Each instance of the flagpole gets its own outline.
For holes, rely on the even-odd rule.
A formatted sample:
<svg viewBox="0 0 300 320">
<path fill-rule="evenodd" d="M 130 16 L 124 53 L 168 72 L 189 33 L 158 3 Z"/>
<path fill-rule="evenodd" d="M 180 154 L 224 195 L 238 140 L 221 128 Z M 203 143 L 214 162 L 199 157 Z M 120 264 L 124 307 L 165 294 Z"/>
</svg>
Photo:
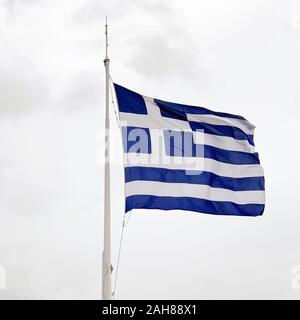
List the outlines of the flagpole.
<svg viewBox="0 0 300 320">
<path fill-rule="evenodd" d="M 110 219 L 110 138 L 109 107 L 109 63 L 110 61 L 108 57 L 108 31 L 107 18 L 106 16 L 105 31 L 106 45 L 105 52 L 106 52 L 104 61 L 106 80 L 106 93 L 105 97 L 106 103 L 105 128 L 105 174 L 104 197 L 104 247 L 102 255 L 102 300 L 111 300 L 112 297 L 111 292 L 111 274 L 112 270 L 111 263 L 111 242 Z"/>
</svg>

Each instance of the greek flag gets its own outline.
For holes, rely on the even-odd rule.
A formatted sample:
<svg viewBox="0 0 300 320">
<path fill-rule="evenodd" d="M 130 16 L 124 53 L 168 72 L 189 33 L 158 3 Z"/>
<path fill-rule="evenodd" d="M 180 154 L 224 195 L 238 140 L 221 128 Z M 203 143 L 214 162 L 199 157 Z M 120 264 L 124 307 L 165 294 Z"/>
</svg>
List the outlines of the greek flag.
<svg viewBox="0 0 300 320">
<path fill-rule="evenodd" d="M 117 84 L 114 84 L 119 110 L 119 115 L 122 131 L 124 154 L 125 180 L 126 212 L 135 209 L 185 210 L 209 214 L 223 215 L 256 216 L 263 214 L 265 201 L 264 182 L 264 173 L 254 146 L 254 125 L 241 116 L 220 112 L 216 112 L 203 107 L 185 105 L 160 100 L 141 95 Z"/>
</svg>

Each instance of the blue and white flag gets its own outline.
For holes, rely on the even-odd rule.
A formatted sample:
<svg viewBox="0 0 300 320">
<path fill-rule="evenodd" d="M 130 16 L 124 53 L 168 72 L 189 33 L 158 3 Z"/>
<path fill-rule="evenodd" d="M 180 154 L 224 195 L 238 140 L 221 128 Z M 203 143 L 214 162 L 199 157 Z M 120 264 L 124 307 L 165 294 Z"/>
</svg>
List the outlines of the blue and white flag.
<svg viewBox="0 0 300 320">
<path fill-rule="evenodd" d="M 114 83 L 119 109 L 119 114 L 122 130 L 124 153 L 125 179 L 126 212 L 135 209 L 185 210 L 220 215 L 257 216 L 263 214 L 265 201 L 264 182 L 264 173 L 254 146 L 254 126 L 243 117 L 226 113 L 212 111 L 206 108 L 173 103 L 143 96 Z"/>
</svg>

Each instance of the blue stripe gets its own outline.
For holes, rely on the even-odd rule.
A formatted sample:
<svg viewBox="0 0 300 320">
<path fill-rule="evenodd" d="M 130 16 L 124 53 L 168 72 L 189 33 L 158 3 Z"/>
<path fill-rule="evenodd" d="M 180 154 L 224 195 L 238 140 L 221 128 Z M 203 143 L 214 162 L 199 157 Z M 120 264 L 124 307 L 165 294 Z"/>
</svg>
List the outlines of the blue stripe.
<svg viewBox="0 0 300 320">
<path fill-rule="evenodd" d="M 258 216 L 263 214 L 264 209 L 264 205 L 260 204 L 249 204 L 239 205 L 231 202 L 219 201 L 211 201 L 207 200 L 188 197 L 161 197 L 149 195 L 134 195 L 126 198 L 126 212 L 127 212 L 133 209 L 148 209 L 171 210 L 185 210 L 204 213 L 208 214 L 221 215 L 250 216 Z"/>
<path fill-rule="evenodd" d="M 195 174 L 191 174 L 187 175 L 185 170 L 178 170 L 161 168 L 143 167 L 135 166 L 137 167 L 125 167 L 125 182 L 140 180 L 145 181 L 156 181 L 172 183 L 185 183 L 206 185 L 217 188 L 230 189 L 228 190 L 237 191 L 261 190 L 265 190 L 264 181 L 264 177 L 235 178 L 219 176 L 213 173 L 205 171 L 197 173 L 197 171 L 194 171 Z"/>
<path fill-rule="evenodd" d="M 237 164 L 241 165 L 246 164 L 260 164 L 258 153 L 250 153 L 239 151 L 226 150 L 207 145 L 197 145 L 193 143 L 192 132 L 185 132 L 166 130 L 164 131 L 166 155 L 173 156 L 203 157 L 212 159 L 221 162 L 231 164 Z M 151 153 L 151 140 L 149 128 L 128 127 L 122 127 L 122 134 L 124 151 L 127 153 L 137 152 L 138 153 Z M 170 133 L 171 138 L 167 138 Z M 184 143 L 188 144 L 185 147 Z"/>
<path fill-rule="evenodd" d="M 204 145 L 204 154 L 205 158 L 208 158 L 216 160 L 222 162 L 232 164 L 242 165 L 245 164 L 259 164 L 260 162 L 258 157 L 258 153 L 249 153 L 238 151 L 231 151 L 225 150 L 211 146 L 207 145 Z"/>
<path fill-rule="evenodd" d="M 221 117 L 232 118 L 236 119 L 247 120 L 241 116 L 227 113 L 213 111 L 203 107 L 186 105 L 181 104 L 177 103 L 169 102 L 157 99 L 154 99 L 155 103 L 157 103 L 161 109 L 161 110 L 165 110 L 169 112 L 173 112 L 175 114 L 182 114 L 182 115 L 187 113 L 192 114 L 208 114 L 215 115 Z"/>
<path fill-rule="evenodd" d="M 236 127 L 232 126 L 220 125 L 216 125 L 208 124 L 203 122 L 199 122 L 189 121 L 190 126 L 193 131 L 197 131 L 195 130 L 198 129 L 204 130 L 204 134 L 205 133 L 221 136 L 226 136 L 231 137 L 238 140 L 245 140 L 249 142 L 250 144 L 254 146 L 254 139 L 253 135 L 251 135 L 247 134 L 240 129 Z"/>
<path fill-rule="evenodd" d="M 259 160 L 258 153 L 251 153 L 240 151 L 236 151 L 226 150 L 209 145 L 205 145 L 195 144 L 193 137 L 192 132 L 185 132 L 168 130 L 164 130 L 164 137 L 166 154 L 170 156 L 176 156 L 199 157 L 203 157 L 213 159 L 222 162 L 232 164 L 260 164 Z"/>
</svg>

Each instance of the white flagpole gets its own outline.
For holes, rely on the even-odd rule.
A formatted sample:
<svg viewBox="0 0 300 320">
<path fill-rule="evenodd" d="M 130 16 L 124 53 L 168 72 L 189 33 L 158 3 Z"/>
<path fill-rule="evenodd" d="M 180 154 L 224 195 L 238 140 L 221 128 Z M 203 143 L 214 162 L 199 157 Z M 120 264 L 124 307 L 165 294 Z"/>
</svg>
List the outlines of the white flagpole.
<svg viewBox="0 0 300 320">
<path fill-rule="evenodd" d="M 111 263 L 111 243 L 110 220 L 110 138 L 109 109 L 109 63 L 110 61 L 108 57 L 108 34 L 107 17 L 106 20 L 105 28 L 106 46 L 106 53 L 104 61 L 106 78 L 106 105 L 105 128 L 105 175 L 104 198 L 104 247 L 102 255 L 102 300 L 111 300 L 112 297 L 111 292 L 111 274 L 112 270 Z"/>
</svg>

